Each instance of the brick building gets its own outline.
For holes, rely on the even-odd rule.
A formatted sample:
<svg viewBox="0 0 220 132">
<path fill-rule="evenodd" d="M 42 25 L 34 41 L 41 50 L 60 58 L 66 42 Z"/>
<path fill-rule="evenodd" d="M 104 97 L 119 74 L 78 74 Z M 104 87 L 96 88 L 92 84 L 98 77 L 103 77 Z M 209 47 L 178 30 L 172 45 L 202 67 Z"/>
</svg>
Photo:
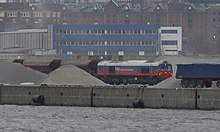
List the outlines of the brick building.
<svg viewBox="0 0 220 132">
<path fill-rule="evenodd" d="M 50 24 L 62 23 L 65 24 L 150 24 L 158 24 L 163 27 L 168 26 L 178 26 L 182 27 L 182 38 L 183 50 L 185 53 L 202 54 L 219 54 L 219 39 L 220 7 L 219 5 L 210 5 L 204 6 L 204 4 L 197 4 L 189 3 L 185 0 L 134 0 L 124 1 L 110 0 L 109 2 L 77 3 L 65 4 L 67 3 L 42 3 L 38 4 L 20 3 L 0 3 L 0 31 L 8 31 L 29 28 L 46 28 Z"/>
</svg>

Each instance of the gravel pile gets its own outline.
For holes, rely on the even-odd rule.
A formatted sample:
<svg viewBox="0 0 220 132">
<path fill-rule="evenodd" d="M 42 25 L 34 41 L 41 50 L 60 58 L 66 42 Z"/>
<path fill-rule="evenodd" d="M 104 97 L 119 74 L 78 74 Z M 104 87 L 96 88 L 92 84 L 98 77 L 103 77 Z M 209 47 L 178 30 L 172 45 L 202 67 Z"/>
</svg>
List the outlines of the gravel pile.
<svg viewBox="0 0 220 132">
<path fill-rule="evenodd" d="M 53 85 L 81 85 L 98 86 L 104 86 L 108 85 L 106 84 L 100 80 L 91 75 L 85 71 L 73 65 L 63 65 L 54 71 L 50 73 L 48 78 L 45 79 L 42 83 L 42 84 Z"/>
<path fill-rule="evenodd" d="M 30 68 L 25 67 L 22 65 L 18 63 L 6 62 L 2 63 L 0 63 L 0 83 L 4 84 L 15 85 L 19 85 L 23 83 L 24 84 L 36 84 L 43 78 L 47 76 L 47 74 L 42 73 L 38 71 L 34 70 Z"/>
<path fill-rule="evenodd" d="M 161 82 L 154 86 L 154 87 L 161 88 L 180 88 L 182 87 L 178 84 L 180 84 L 180 80 L 175 78 L 176 71 L 177 67 L 176 64 L 184 64 L 201 63 L 205 63 L 220 64 L 220 58 L 218 57 L 202 56 L 204 57 L 185 57 L 180 55 L 176 56 L 163 56 L 157 59 L 160 60 L 166 60 L 170 63 L 172 64 L 173 68 L 173 77 L 172 77 Z M 216 87 L 215 83 L 213 86 L 212 84 L 212 87 Z"/>
</svg>

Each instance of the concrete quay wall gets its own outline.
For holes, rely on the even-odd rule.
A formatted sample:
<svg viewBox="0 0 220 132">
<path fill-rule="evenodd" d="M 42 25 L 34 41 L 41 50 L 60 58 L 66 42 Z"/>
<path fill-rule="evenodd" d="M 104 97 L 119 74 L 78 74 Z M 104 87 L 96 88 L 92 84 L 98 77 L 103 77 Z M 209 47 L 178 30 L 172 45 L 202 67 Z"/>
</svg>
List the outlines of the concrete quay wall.
<svg viewBox="0 0 220 132">
<path fill-rule="evenodd" d="M 90 87 L 72 86 L 71 87 L 67 86 L 63 87 L 64 86 L 51 86 L 47 87 L 29 86 L 1 86 L 0 97 L 0 104 L 11 104 L 30 105 L 38 105 L 37 103 L 33 102 L 33 97 L 36 95 L 41 95 L 44 97 L 44 101 L 43 105 L 58 105 L 63 106 L 61 105 L 68 106 L 91 106 L 91 89 Z"/>
<path fill-rule="evenodd" d="M 118 107 L 131 108 L 135 107 L 148 108 L 156 108 L 179 109 L 195 109 L 220 110 L 220 89 L 187 89 L 179 88 L 175 89 L 167 88 L 151 88 L 132 86 L 69 86 L 0 86 L 0 104 L 32 105 L 44 105 L 67 106 L 74 106 L 97 107 Z M 39 95 L 43 96 L 43 103 L 35 102 L 36 98 L 34 96 Z"/>
<path fill-rule="evenodd" d="M 177 89 L 165 88 L 167 89 L 161 88 L 146 88 L 148 89 L 144 89 L 143 96 L 144 106 L 150 108 L 162 108 L 181 109 L 196 109 L 196 89 L 185 89 L 181 88 Z"/>
<path fill-rule="evenodd" d="M 128 108 L 133 107 L 132 104 L 133 100 L 138 99 L 142 91 L 141 88 L 133 87 L 104 87 L 106 88 L 100 87 L 96 87 L 98 88 L 93 88 L 92 99 L 93 101 L 93 105 L 91 106 L 100 107 L 126 107 Z"/>
<path fill-rule="evenodd" d="M 197 92 L 197 109 L 210 110 L 220 110 L 220 89 L 198 89 Z"/>
</svg>

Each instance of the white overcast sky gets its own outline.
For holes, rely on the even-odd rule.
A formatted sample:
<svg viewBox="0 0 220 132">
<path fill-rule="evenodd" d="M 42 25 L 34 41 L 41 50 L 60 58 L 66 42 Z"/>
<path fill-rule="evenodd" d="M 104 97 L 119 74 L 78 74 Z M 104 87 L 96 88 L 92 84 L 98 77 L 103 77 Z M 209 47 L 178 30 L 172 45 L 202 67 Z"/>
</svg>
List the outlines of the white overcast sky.
<svg viewBox="0 0 220 132">
<path fill-rule="evenodd" d="M 6 0 L 0 0 L 0 2 L 6 2 Z"/>
</svg>

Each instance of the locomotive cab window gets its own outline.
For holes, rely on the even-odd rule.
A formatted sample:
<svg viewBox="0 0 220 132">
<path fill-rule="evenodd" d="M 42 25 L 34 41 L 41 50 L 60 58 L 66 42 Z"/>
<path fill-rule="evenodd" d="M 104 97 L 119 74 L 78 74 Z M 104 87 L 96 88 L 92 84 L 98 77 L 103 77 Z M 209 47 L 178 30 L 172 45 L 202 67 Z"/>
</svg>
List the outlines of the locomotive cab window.
<svg viewBox="0 0 220 132">
<path fill-rule="evenodd" d="M 172 66 L 170 65 L 166 65 L 166 69 L 168 70 L 172 70 Z"/>
<path fill-rule="evenodd" d="M 162 64 L 158 67 L 162 70 L 172 70 L 172 66 L 168 64 Z"/>
<path fill-rule="evenodd" d="M 160 69 L 165 70 L 165 65 L 163 63 L 161 66 L 160 64 Z"/>
</svg>

